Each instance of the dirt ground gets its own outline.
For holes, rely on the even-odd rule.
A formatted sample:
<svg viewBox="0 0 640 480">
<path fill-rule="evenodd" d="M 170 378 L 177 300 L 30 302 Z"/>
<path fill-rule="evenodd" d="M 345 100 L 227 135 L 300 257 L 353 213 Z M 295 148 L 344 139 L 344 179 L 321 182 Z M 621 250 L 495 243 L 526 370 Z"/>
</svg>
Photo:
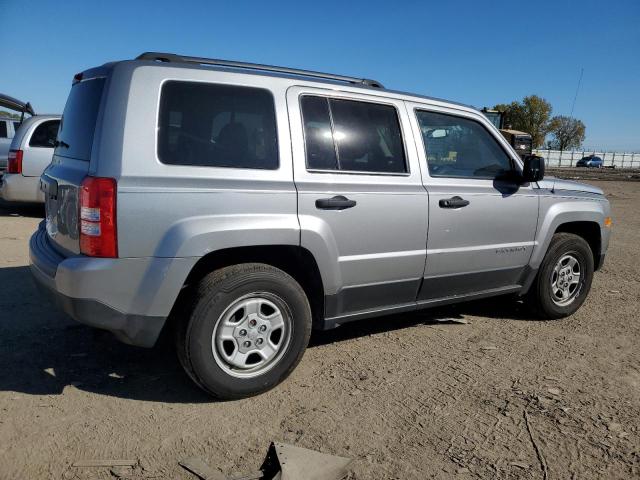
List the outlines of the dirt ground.
<svg viewBox="0 0 640 480">
<path fill-rule="evenodd" d="M 272 439 L 355 459 L 349 479 L 501 478 L 538 479 L 640 478 L 640 189 L 640 182 L 594 182 L 606 191 L 613 205 L 614 232 L 605 267 L 596 274 L 590 298 L 574 316 L 560 321 L 535 321 L 520 304 L 501 298 L 423 312 L 364 321 L 313 336 L 312 343 L 299 367 L 285 383 L 264 395 L 242 401 L 215 403 L 198 390 L 181 370 L 169 343 L 147 350 L 120 344 L 109 334 L 74 323 L 44 301 L 32 285 L 28 269 L 28 239 L 43 213 L 38 209 L 0 207 L 0 479 L 73 478 L 112 478 L 108 468 L 78 468 L 71 465 L 80 460 L 131 459 L 142 464 L 131 472 L 137 478 L 195 479 L 177 465 L 181 458 L 197 456 L 226 474 L 248 472 L 258 468 Z"/>
</svg>

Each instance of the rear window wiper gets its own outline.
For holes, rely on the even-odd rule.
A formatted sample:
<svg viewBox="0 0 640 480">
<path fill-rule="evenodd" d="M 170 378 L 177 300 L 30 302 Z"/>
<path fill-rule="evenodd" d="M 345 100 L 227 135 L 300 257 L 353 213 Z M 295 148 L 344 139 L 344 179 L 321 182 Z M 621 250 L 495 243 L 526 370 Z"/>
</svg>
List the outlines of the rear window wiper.
<svg viewBox="0 0 640 480">
<path fill-rule="evenodd" d="M 56 148 L 60 146 L 60 147 L 67 148 L 67 149 L 70 148 L 70 145 L 65 142 L 61 140 L 57 140 L 54 144 L 54 145 Z"/>
</svg>

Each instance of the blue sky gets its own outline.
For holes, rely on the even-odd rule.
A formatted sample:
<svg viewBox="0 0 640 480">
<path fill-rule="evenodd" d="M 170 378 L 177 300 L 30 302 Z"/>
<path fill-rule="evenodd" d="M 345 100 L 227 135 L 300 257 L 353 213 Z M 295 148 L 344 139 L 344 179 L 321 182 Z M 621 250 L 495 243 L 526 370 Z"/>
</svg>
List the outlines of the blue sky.
<svg viewBox="0 0 640 480">
<path fill-rule="evenodd" d="M 75 72 L 109 61 L 130 58 L 144 51 L 153 50 L 274 64 L 375 78 L 390 88 L 450 99 L 480 107 L 509 102 L 536 93 L 551 102 L 555 114 L 569 115 L 581 68 L 584 74 L 574 113 L 588 125 L 585 146 L 640 152 L 640 1 L 479 1 L 354 1 L 274 2 L 237 0 L 232 2 L 178 1 L 121 2 L 0 0 L 0 17 L 3 25 L 0 35 L 0 92 L 31 101 L 39 112 L 61 112 Z"/>
</svg>

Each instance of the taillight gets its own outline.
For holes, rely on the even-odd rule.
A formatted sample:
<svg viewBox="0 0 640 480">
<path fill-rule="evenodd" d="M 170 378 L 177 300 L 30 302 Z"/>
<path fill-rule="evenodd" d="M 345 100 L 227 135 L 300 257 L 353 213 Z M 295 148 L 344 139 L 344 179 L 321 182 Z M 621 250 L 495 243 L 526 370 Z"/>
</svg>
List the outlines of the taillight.
<svg viewBox="0 0 640 480">
<path fill-rule="evenodd" d="M 18 174 L 22 174 L 23 150 L 10 150 L 8 156 L 7 173 Z"/>
<path fill-rule="evenodd" d="M 115 180 L 110 178 L 86 176 L 82 183 L 80 193 L 80 250 L 82 254 L 95 257 L 105 257 L 114 258 L 118 256 L 117 243 L 116 216 L 116 197 L 117 185 Z"/>
</svg>

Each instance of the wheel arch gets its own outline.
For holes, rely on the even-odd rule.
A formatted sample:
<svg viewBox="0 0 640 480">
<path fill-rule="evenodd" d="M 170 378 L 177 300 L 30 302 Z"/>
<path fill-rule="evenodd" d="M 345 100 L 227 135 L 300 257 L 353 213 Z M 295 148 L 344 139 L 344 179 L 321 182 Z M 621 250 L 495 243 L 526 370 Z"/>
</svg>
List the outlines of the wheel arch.
<svg viewBox="0 0 640 480">
<path fill-rule="evenodd" d="M 584 239 L 590 246 L 593 257 L 595 270 L 599 269 L 601 246 L 602 241 L 601 236 L 600 225 L 594 221 L 569 221 L 559 225 L 553 233 L 569 233 L 574 234 Z"/>
<path fill-rule="evenodd" d="M 187 276 L 180 296 L 189 291 L 189 287 L 195 284 L 208 274 L 218 269 L 232 265 L 244 263 L 264 263 L 280 269 L 292 276 L 300 284 L 308 298 L 312 311 L 314 327 L 322 322 L 324 318 L 324 287 L 319 267 L 312 253 L 303 247 L 292 245 L 259 245 L 227 248 L 210 252 L 199 259 Z M 180 302 L 180 297 L 176 302 Z"/>
</svg>

